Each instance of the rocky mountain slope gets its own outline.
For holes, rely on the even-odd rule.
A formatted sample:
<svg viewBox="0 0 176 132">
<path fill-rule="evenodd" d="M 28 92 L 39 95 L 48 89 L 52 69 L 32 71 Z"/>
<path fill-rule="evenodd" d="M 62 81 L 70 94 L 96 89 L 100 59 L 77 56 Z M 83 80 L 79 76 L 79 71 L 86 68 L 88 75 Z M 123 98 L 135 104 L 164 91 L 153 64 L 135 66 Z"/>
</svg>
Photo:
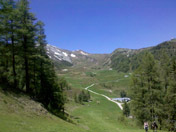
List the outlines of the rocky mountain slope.
<svg viewBox="0 0 176 132">
<path fill-rule="evenodd" d="M 127 72 L 135 70 L 138 66 L 141 59 L 141 56 L 147 51 L 151 52 L 154 56 L 156 59 L 160 59 L 161 57 L 162 52 L 166 52 L 170 58 L 171 57 L 176 56 L 176 39 L 173 39 L 169 41 L 166 41 L 156 46 L 152 47 L 145 48 L 139 49 L 131 49 L 119 48 L 110 54 L 91 54 L 81 50 L 72 51 L 61 49 L 51 45 L 47 45 L 46 48 L 48 56 L 52 59 L 57 67 L 61 68 L 66 66 L 81 67 L 101 68 L 107 67 L 110 68 L 110 67 L 117 70 L 118 71 Z"/>
<path fill-rule="evenodd" d="M 90 54 L 81 50 L 71 51 L 58 48 L 54 46 L 48 44 L 46 47 L 47 53 L 49 57 L 50 58 L 52 59 L 57 67 L 62 68 L 64 66 L 69 66 L 86 67 L 96 67 L 100 66 L 100 68 L 109 56 L 108 54 Z"/>
</svg>

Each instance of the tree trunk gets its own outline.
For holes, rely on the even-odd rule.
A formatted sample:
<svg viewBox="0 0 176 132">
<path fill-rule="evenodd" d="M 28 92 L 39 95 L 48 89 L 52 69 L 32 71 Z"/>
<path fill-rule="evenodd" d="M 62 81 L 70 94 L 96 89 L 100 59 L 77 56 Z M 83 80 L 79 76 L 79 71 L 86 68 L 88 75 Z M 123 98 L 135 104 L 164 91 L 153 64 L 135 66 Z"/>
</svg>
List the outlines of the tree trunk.
<svg viewBox="0 0 176 132">
<path fill-rule="evenodd" d="M 14 85 L 14 89 L 18 88 L 17 87 L 17 82 L 16 75 L 15 62 L 15 51 L 14 46 L 15 48 L 14 43 L 14 35 L 12 31 L 11 41 L 12 43 L 12 61 L 13 73 Z M 13 27 L 10 28 L 13 29 Z"/>
<path fill-rule="evenodd" d="M 27 52 L 27 37 L 25 36 L 23 36 L 24 42 L 23 44 L 24 48 L 24 59 L 25 73 L 25 77 L 26 83 L 25 81 L 26 85 L 26 92 L 29 94 L 31 94 L 32 90 L 31 92 L 30 86 L 29 73 L 28 61 Z"/>
</svg>

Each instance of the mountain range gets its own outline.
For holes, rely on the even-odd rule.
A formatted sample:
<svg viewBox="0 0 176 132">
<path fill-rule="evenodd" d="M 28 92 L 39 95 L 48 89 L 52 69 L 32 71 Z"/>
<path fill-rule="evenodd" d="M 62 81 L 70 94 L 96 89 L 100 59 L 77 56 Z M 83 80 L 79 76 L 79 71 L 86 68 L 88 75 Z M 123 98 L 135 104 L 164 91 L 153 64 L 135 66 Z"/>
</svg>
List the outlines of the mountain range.
<svg viewBox="0 0 176 132">
<path fill-rule="evenodd" d="M 146 51 L 148 51 L 152 53 L 156 59 L 161 59 L 161 55 L 164 51 L 169 57 L 173 57 L 176 56 L 176 39 L 171 39 L 173 40 L 166 41 L 162 43 L 152 47 L 150 47 L 139 49 L 135 49 L 119 48 L 113 51 L 112 53 L 108 54 L 91 54 L 81 50 L 71 51 L 63 49 L 61 49 L 52 45 L 47 44 L 46 48 L 48 57 L 52 60 L 57 68 L 61 69 L 67 67 L 88 67 L 101 69 L 102 68 L 112 68 L 118 70 L 116 71 L 128 72 L 134 70 L 138 67 L 141 57 Z"/>
<path fill-rule="evenodd" d="M 105 62 L 110 58 L 110 54 L 91 54 L 81 50 L 71 51 L 63 49 L 61 49 L 57 47 L 47 44 L 46 48 L 48 57 L 53 60 L 54 63 L 57 68 L 62 68 L 66 66 L 81 67 L 100 67 L 100 68 L 104 66 Z"/>
</svg>

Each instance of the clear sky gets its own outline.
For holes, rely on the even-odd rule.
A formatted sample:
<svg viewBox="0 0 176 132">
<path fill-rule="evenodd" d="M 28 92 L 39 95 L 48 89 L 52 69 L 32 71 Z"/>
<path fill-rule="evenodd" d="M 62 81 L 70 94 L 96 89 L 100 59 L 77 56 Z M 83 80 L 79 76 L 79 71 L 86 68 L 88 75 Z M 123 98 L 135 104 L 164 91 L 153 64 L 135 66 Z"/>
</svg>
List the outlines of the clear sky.
<svg viewBox="0 0 176 132">
<path fill-rule="evenodd" d="M 45 32 L 47 36 L 47 42 L 60 48 L 71 50 L 81 49 L 87 52 L 92 53 L 110 53 L 117 48 L 129 48 L 136 49 L 156 45 L 164 41 L 169 40 L 176 37 L 176 0 L 30 0 L 31 11 L 35 14 L 37 18 L 45 23 Z"/>
</svg>

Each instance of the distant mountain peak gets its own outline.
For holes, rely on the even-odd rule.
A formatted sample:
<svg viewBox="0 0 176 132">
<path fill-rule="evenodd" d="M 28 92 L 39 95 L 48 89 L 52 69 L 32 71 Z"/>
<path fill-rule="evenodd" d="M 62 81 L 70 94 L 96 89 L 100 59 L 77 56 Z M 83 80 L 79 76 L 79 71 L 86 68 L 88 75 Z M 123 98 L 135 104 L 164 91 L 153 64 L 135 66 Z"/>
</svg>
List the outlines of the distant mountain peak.
<svg viewBox="0 0 176 132">
<path fill-rule="evenodd" d="M 53 60 L 56 65 L 59 66 L 65 64 L 70 66 L 71 65 L 76 66 L 80 65 L 78 66 L 89 66 L 87 65 L 92 66 L 99 65 L 101 62 L 101 65 L 104 61 L 104 59 L 109 55 L 94 54 L 90 54 L 82 50 L 71 51 L 58 48 L 55 46 L 53 46 L 49 44 L 47 44 L 46 48 L 48 57 Z"/>
<path fill-rule="evenodd" d="M 173 38 L 169 41 L 173 42 L 176 42 L 176 38 Z"/>
<path fill-rule="evenodd" d="M 176 48 L 176 38 L 173 38 L 172 40 L 166 41 L 155 46 L 145 48 L 137 49 L 119 48 L 114 51 L 110 54 L 91 54 L 79 49 L 80 50 L 72 51 L 66 50 L 58 48 L 49 44 L 47 44 L 46 48 L 48 57 L 55 63 L 57 63 L 57 66 L 63 65 L 63 69 L 66 66 L 87 67 L 102 68 L 107 67 L 109 68 L 110 67 L 119 71 L 123 71 L 126 72 L 130 70 L 134 70 L 138 65 L 138 60 L 140 60 L 141 55 L 147 51 L 151 52 L 156 58 L 162 53 L 159 53 L 163 50 L 167 50 L 166 51 L 169 56 L 175 56 Z"/>
<path fill-rule="evenodd" d="M 53 46 L 49 44 L 46 45 L 47 54 L 50 58 L 56 61 L 66 61 L 70 63 L 72 63 L 71 59 L 70 59 L 69 55 L 66 50 L 64 50 L 60 49 L 55 46 Z"/>
<path fill-rule="evenodd" d="M 77 51 L 72 51 L 78 54 L 86 55 L 86 56 L 90 54 L 82 50 L 75 50 Z"/>
</svg>

